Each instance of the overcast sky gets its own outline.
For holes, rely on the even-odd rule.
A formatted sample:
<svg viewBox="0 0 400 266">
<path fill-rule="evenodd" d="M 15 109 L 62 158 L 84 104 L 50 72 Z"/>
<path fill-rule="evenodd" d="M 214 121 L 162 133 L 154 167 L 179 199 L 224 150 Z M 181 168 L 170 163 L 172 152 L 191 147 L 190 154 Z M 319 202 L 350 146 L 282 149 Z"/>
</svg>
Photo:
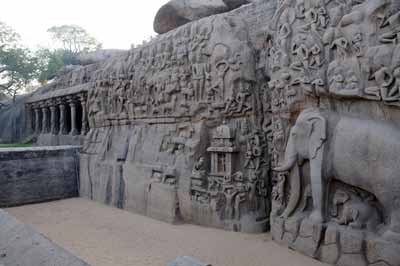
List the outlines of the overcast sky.
<svg viewBox="0 0 400 266">
<path fill-rule="evenodd" d="M 59 26 L 65 24 L 75 24 L 83 27 L 91 34 L 103 43 L 103 48 L 109 49 L 113 48 L 124 49 L 129 49 L 131 44 L 139 44 L 144 40 L 155 34 L 153 31 L 153 20 L 156 13 L 159 8 L 169 0 L 147 0 L 143 1 L 139 0 L 1 0 L 1 9 L 0 20 L 6 23 L 17 31 L 22 36 L 23 42 L 33 48 L 39 45 L 48 46 L 50 41 L 46 30 L 52 26 Z"/>
</svg>

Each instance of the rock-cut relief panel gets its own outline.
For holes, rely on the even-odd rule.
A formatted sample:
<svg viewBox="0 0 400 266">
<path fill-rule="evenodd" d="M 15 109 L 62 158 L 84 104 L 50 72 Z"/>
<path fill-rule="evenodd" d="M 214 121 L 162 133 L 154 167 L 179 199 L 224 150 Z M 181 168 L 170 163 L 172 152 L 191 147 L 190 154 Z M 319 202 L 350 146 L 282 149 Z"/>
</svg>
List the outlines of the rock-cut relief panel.
<svg viewBox="0 0 400 266">
<path fill-rule="evenodd" d="M 265 103 L 269 96 L 266 80 L 260 81 L 256 76 L 256 54 L 251 44 L 247 25 L 241 18 L 226 14 L 203 19 L 186 25 L 158 37 L 149 43 L 132 50 L 128 54 L 108 60 L 95 74 L 96 80 L 93 89 L 88 92 L 88 110 L 91 129 L 86 146 L 101 147 L 97 157 L 91 154 L 84 158 L 82 163 L 89 171 L 82 171 L 82 179 L 88 187 L 93 181 L 101 178 L 93 176 L 91 170 L 100 164 L 109 164 L 119 171 L 117 177 L 105 173 L 99 186 L 92 190 L 104 195 L 105 184 L 109 184 L 111 194 L 123 201 L 122 208 L 139 212 L 162 220 L 173 221 L 182 220 L 209 226 L 253 233 L 266 231 L 269 224 L 269 144 L 271 140 L 271 125 L 268 121 L 270 110 Z M 108 132 L 101 145 L 95 138 L 96 133 Z M 126 150 L 126 159 L 118 155 L 123 144 Z"/>
<path fill-rule="evenodd" d="M 272 44 L 269 50 L 268 67 L 271 77 L 268 87 L 271 95 L 272 126 L 272 165 L 275 169 L 272 175 L 273 182 L 272 197 L 271 228 L 274 239 L 303 253 L 334 265 L 399 265 L 400 259 L 397 245 L 400 241 L 398 222 L 397 158 L 400 131 L 396 123 L 399 112 L 399 41 L 400 5 L 398 1 L 363 0 L 349 1 L 320 1 L 294 0 L 279 2 L 270 32 L 272 36 Z"/>
<path fill-rule="evenodd" d="M 253 50 L 250 46 L 246 25 L 242 20 L 228 15 L 201 20 L 184 26 L 172 32 L 161 36 L 142 47 L 131 50 L 128 56 L 116 57 L 113 62 L 105 63 L 104 67 L 96 73 L 96 81 L 93 89 L 90 93 L 88 103 L 92 126 L 99 127 L 145 119 L 195 117 L 241 116 L 251 113 L 253 109 L 253 97 L 256 83 L 254 73 L 254 59 Z"/>
</svg>

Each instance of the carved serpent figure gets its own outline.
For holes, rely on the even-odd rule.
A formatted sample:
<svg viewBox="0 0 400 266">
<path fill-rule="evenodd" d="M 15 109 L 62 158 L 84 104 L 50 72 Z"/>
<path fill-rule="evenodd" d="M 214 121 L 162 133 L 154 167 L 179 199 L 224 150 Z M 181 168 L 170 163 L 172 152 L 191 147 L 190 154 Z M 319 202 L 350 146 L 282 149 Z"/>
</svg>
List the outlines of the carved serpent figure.
<svg viewBox="0 0 400 266">
<path fill-rule="evenodd" d="M 285 152 L 285 162 L 274 170 L 280 172 L 294 169 L 297 162 L 300 168 L 305 159 L 310 161 L 310 175 L 313 203 L 313 210 L 309 218 L 318 223 L 325 222 L 328 216 L 326 208 L 329 190 L 329 185 L 332 178 L 365 190 L 375 195 L 384 208 L 384 212 L 388 215 L 388 227 L 384 235 L 387 239 L 400 241 L 400 150 L 400 129 L 386 123 L 359 119 L 320 109 L 306 109 L 299 116 L 295 124 L 292 128 Z M 291 180 L 296 186 L 292 186 L 292 195 L 300 195 L 300 180 Z M 289 199 L 289 208 L 295 208 L 297 203 L 293 204 L 293 199 Z M 292 175 L 292 178 L 300 179 L 300 175 Z"/>
</svg>

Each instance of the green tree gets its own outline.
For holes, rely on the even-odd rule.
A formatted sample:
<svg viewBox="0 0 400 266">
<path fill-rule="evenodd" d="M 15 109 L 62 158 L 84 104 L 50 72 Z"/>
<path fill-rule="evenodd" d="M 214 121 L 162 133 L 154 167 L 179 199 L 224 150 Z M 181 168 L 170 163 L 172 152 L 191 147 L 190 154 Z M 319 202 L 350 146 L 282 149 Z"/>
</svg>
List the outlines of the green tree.
<svg viewBox="0 0 400 266">
<path fill-rule="evenodd" d="M 4 23 L 0 21 L 0 92 L 9 96 L 15 100 L 16 95 L 26 86 L 36 78 L 38 73 L 37 68 L 38 60 L 31 51 L 20 44 L 20 37 L 15 31 Z"/>
<path fill-rule="evenodd" d="M 83 28 L 79 26 L 75 25 L 64 25 L 60 26 L 53 26 L 47 30 L 50 34 L 53 40 L 60 44 L 63 50 L 67 51 L 72 54 L 78 54 L 84 52 L 88 52 L 96 50 L 101 48 L 101 44 Z"/>
<path fill-rule="evenodd" d="M 16 46 L 20 38 L 20 37 L 13 29 L 3 22 L 0 21 L 0 48 L 2 49 L 6 49 L 4 48 L 9 47 Z"/>
<path fill-rule="evenodd" d="M 78 60 L 76 55 L 62 49 L 51 50 L 47 48 L 41 48 L 35 53 L 39 61 L 39 69 L 40 69 L 38 77 L 38 81 L 43 84 L 47 83 L 50 80 L 54 79 L 63 67 L 69 65 L 74 65 L 79 64 L 79 60 Z"/>
<path fill-rule="evenodd" d="M 48 31 L 56 45 L 57 49 L 42 48 L 38 50 L 37 55 L 39 62 L 40 73 L 38 79 L 43 85 L 48 81 L 54 79 L 63 67 L 69 65 L 76 65 L 80 63 L 78 57 L 80 54 L 94 51 L 101 49 L 101 44 L 84 29 L 82 27 L 74 25 L 64 25 L 60 26 L 54 26 L 48 29 Z"/>
</svg>

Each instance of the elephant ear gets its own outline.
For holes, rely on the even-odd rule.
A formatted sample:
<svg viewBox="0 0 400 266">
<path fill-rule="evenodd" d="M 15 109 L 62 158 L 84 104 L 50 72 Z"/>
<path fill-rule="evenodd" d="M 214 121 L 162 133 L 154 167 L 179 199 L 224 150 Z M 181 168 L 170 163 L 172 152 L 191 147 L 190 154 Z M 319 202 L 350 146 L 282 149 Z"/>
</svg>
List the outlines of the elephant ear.
<svg viewBox="0 0 400 266">
<path fill-rule="evenodd" d="M 309 151 L 310 159 L 315 159 L 319 150 L 321 149 L 323 145 L 327 138 L 327 124 L 325 118 L 320 115 L 316 115 L 308 119 L 308 123 L 310 123 L 309 140 Z"/>
</svg>

